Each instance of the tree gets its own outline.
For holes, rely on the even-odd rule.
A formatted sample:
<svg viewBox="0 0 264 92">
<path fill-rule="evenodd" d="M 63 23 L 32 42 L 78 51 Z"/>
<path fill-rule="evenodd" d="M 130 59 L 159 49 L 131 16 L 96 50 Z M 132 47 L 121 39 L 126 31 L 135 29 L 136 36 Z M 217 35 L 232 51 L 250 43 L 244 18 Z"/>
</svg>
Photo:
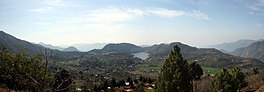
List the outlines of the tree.
<svg viewBox="0 0 264 92">
<path fill-rule="evenodd" d="M 212 90 L 215 92 L 220 92 L 218 91 L 223 92 L 234 92 L 236 91 L 231 91 L 232 87 L 231 89 L 232 85 L 232 81 L 231 77 L 233 77 L 228 73 L 227 69 L 222 69 L 220 72 L 215 75 L 215 77 L 212 82 Z"/>
<path fill-rule="evenodd" d="M 72 77 L 71 76 L 67 70 L 64 69 L 59 72 L 55 74 L 55 79 L 53 83 L 53 91 L 57 91 L 55 92 L 60 91 L 68 91 L 70 87 L 71 86 L 73 81 L 72 82 Z"/>
<path fill-rule="evenodd" d="M 116 87 L 117 84 L 115 79 L 112 79 L 111 82 L 111 86 L 112 88 Z"/>
<path fill-rule="evenodd" d="M 118 82 L 117 85 L 117 86 L 121 87 L 119 86 L 125 86 L 125 82 L 126 81 L 122 80 Z"/>
<path fill-rule="evenodd" d="M 183 59 L 183 58 L 180 52 L 180 49 L 177 45 L 173 47 L 173 49 L 169 55 L 166 59 L 165 62 L 162 67 L 158 78 L 157 88 L 158 92 L 189 92 L 191 91 L 191 87 L 190 83 L 191 79 L 189 76 L 189 69 L 187 61 Z"/>
<path fill-rule="evenodd" d="M 48 84 L 49 86 L 50 81 L 52 77 L 50 73 L 48 72 L 45 73 L 44 64 L 43 64 L 41 56 L 39 55 L 29 56 L 31 55 L 26 54 L 26 51 L 22 52 L 19 52 L 15 54 L 10 54 L 7 49 L 5 49 L 0 51 L 0 83 L 6 84 L 9 89 L 19 90 L 38 91 L 43 91 Z"/>
<path fill-rule="evenodd" d="M 245 76 L 243 72 L 242 72 L 240 68 L 237 67 L 233 68 L 230 72 L 231 77 L 232 75 L 232 86 L 233 90 L 238 90 L 242 89 L 242 88 L 247 86 L 247 82 L 245 80 Z"/>
<path fill-rule="evenodd" d="M 192 81 L 191 82 L 191 88 L 193 91 L 193 81 L 195 80 L 199 80 L 202 75 L 203 75 L 203 71 L 200 65 L 196 62 L 191 62 L 189 65 L 189 77 L 190 77 Z"/>
<path fill-rule="evenodd" d="M 235 92 L 246 86 L 247 84 L 245 80 L 245 76 L 243 72 L 237 67 L 233 68 L 229 73 L 226 69 L 222 69 L 219 73 L 218 72 L 212 82 L 212 88 L 214 92 L 219 92 L 217 91 L 226 92 Z"/>
<path fill-rule="evenodd" d="M 126 82 L 129 82 L 129 85 L 132 86 L 133 86 L 133 79 L 130 77 L 128 77 Z"/>
</svg>

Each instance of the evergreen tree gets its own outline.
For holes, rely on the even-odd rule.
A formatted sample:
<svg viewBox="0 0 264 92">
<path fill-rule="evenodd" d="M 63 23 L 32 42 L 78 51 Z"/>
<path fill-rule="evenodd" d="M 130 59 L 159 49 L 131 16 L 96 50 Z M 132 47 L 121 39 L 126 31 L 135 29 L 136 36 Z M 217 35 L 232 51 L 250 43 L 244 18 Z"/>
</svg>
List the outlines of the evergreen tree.
<svg viewBox="0 0 264 92">
<path fill-rule="evenodd" d="M 232 88 L 235 92 L 235 90 L 239 90 L 244 87 L 248 85 L 247 84 L 245 80 L 245 76 L 243 72 L 242 72 L 240 68 L 237 67 L 233 68 L 230 72 L 231 77 L 232 75 Z"/>
<path fill-rule="evenodd" d="M 165 62 L 162 67 L 158 78 L 157 88 L 158 92 L 189 92 L 191 91 L 191 87 L 190 83 L 191 79 L 189 76 L 189 70 L 187 61 L 183 59 L 183 58 L 180 52 L 180 48 L 176 45 L 173 49 L 169 55 L 166 59 Z"/>
<path fill-rule="evenodd" d="M 193 81 L 195 80 L 199 80 L 202 75 L 203 75 L 203 71 L 200 65 L 196 62 L 191 62 L 189 65 L 189 77 L 190 77 L 192 81 L 191 82 L 191 89 L 193 89 Z"/>
<path fill-rule="evenodd" d="M 212 82 L 212 90 L 215 92 L 220 92 L 218 91 L 223 92 L 233 92 L 231 91 L 232 87 L 231 89 L 232 83 L 231 83 L 232 81 L 231 76 L 228 72 L 227 69 L 223 69 L 218 73 L 216 74 L 214 80 Z"/>
<path fill-rule="evenodd" d="M 233 68 L 229 73 L 226 69 L 224 69 L 218 73 L 216 75 L 212 82 L 212 88 L 214 92 L 234 92 L 238 91 L 242 88 L 246 86 L 247 84 L 245 80 L 245 76 L 243 72 L 237 67 Z"/>
</svg>

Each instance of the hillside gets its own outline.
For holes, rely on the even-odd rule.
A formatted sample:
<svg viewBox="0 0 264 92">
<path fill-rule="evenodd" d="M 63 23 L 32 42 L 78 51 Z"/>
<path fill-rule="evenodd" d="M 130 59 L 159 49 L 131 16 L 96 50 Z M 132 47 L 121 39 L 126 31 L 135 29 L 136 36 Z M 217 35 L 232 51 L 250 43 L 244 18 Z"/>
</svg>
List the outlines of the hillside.
<svg viewBox="0 0 264 92">
<path fill-rule="evenodd" d="M 63 51 L 61 50 L 66 49 L 58 46 L 54 46 L 50 44 L 46 44 L 41 42 L 38 44 L 40 45 L 47 48 L 57 50 Z"/>
<path fill-rule="evenodd" d="M 88 53 L 80 52 L 63 52 L 58 50 L 54 50 L 47 48 L 44 47 L 38 44 L 34 44 L 26 41 L 24 40 L 19 39 L 13 36 L 2 31 L 0 31 L 0 49 L 6 48 L 9 52 L 14 53 L 20 52 L 23 51 L 27 51 L 27 53 L 31 55 L 42 54 L 45 49 L 52 53 L 51 59 L 53 59 L 55 61 L 64 61 L 76 59 Z"/>
<path fill-rule="evenodd" d="M 258 59 L 264 62 L 264 41 L 260 41 L 256 42 L 248 46 L 248 47 L 236 49 L 236 50 L 231 53 L 234 55 L 235 55 L 243 57 L 249 57 Z"/>
<path fill-rule="evenodd" d="M 133 44 L 127 43 L 120 43 L 118 44 L 108 44 L 101 49 L 101 52 L 114 52 L 125 53 L 129 53 L 129 54 L 133 53 L 140 52 L 144 51 L 142 47 L 137 46 Z"/>
<path fill-rule="evenodd" d="M 73 46 L 69 46 L 71 47 L 66 48 L 63 50 L 61 51 L 68 52 L 80 52 L 78 49 Z"/>
<path fill-rule="evenodd" d="M 210 45 L 207 47 L 217 48 L 215 49 L 222 50 L 224 52 L 231 52 L 238 48 L 246 47 L 255 42 L 256 42 L 256 40 L 252 40 L 244 39 L 245 40 L 240 40 L 233 42 L 224 43 L 215 45 Z"/>
<path fill-rule="evenodd" d="M 2 31 L 0 31 L 0 48 L 4 48 L 8 49 L 11 53 L 15 53 L 19 51 L 23 51 L 26 50 L 29 54 L 33 55 L 31 54 L 38 54 L 43 50 L 46 48 L 42 46 L 37 44 L 33 44 L 29 42 L 16 38 L 13 36 L 6 33 Z"/>
<path fill-rule="evenodd" d="M 167 56 L 170 51 L 172 47 L 172 46 L 177 45 L 181 48 L 181 53 L 182 53 L 184 58 L 185 58 L 189 61 L 196 61 L 202 65 L 202 66 L 219 67 L 231 67 L 236 66 L 245 67 L 245 68 L 254 66 L 259 67 L 260 67 L 264 64 L 260 61 L 255 59 L 248 58 L 244 58 L 227 54 L 221 52 L 221 51 L 211 48 L 199 48 L 193 47 L 183 44 L 179 42 L 173 42 L 175 43 L 168 44 L 164 44 L 154 45 L 150 47 L 146 47 L 145 50 L 149 53 L 151 58 L 150 58 L 147 60 L 156 62 L 155 61 L 157 62 L 162 60 Z"/>
</svg>

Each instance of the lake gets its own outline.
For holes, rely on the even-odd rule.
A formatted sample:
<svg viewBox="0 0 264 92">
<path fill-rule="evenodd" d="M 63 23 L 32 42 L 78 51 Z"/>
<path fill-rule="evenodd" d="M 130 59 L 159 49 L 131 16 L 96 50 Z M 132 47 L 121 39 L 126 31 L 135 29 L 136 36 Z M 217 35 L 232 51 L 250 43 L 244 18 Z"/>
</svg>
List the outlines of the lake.
<svg viewBox="0 0 264 92">
<path fill-rule="evenodd" d="M 135 55 L 133 56 L 141 59 L 144 60 L 148 58 L 149 57 L 149 53 L 143 52 L 137 52 L 139 53 L 134 53 L 131 55 Z"/>
</svg>

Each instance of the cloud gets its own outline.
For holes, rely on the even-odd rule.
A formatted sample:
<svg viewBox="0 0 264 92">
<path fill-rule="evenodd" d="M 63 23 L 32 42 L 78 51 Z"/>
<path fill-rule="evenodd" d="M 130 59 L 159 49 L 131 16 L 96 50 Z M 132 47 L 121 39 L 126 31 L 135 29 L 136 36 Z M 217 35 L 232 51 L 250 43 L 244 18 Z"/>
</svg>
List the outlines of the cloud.
<svg viewBox="0 0 264 92">
<path fill-rule="evenodd" d="M 48 13 L 56 9 L 56 8 L 70 6 L 68 5 L 67 5 L 65 1 L 61 0 L 44 0 L 40 2 L 40 3 L 42 7 L 38 7 L 30 10 L 31 12 L 40 13 Z"/>
<path fill-rule="evenodd" d="M 56 6 L 60 5 L 65 1 L 61 0 L 44 0 L 40 3 L 51 6 Z"/>
<path fill-rule="evenodd" d="M 248 6 L 249 9 L 254 12 L 263 12 L 264 10 L 264 0 L 256 0 L 255 2 Z"/>
<path fill-rule="evenodd" d="M 204 13 L 198 10 L 194 10 L 190 12 L 189 11 L 188 16 L 189 16 L 193 17 L 197 19 L 204 20 L 209 20 L 210 19 L 207 14 Z"/>
<path fill-rule="evenodd" d="M 264 26 L 262 23 L 256 23 L 256 27 L 260 28 Z"/>
<path fill-rule="evenodd" d="M 168 17 L 176 17 L 185 15 L 186 12 L 185 11 L 177 10 L 173 10 L 162 8 L 154 8 L 146 10 L 146 12 L 150 13 L 150 14 L 159 16 Z"/>
<path fill-rule="evenodd" d="M 89 13 L 85 14 L 87 18 L 89 18 L 95 22 L 121 22 L 129 20 L 134 19 L 139 16 L 143 16 L 144 15 L 144 11 L 137 9 L 126 9 L 110 8 L 103 8 L 105 9 L 101 9 L 89 11 L 87 12 Z"/>
<path fill-rule="evenodd" d="M 67 31 L 69 32 L 84 31 L 94 32 L 115 31 L 121 31 L 129 29 L 133 24 L 128 23 L 132 21 L 137 21 L 141 18 L 147 17 L 150 16 L 157 17 L 174 18 L 181 17 L 179 16 L 192 17 L 198 19 L 205 20 L 209 20 L 209 16 L 202 12 L 197 10 L 189 11 L 176 10 L 163 8 L 149 8 L 145 9 L 127 8 L 99 8 L 101 9 L 97 9 L 89 10 L 74 14 L 70 16 L 64 16 L 65 19 L 67 19 L 67 23 L 60 24 L 50 28 L 52 31 L 57 32 L 63 32 Z"/>
<path fill-rule="evenodd" d="M 39 7 L 41 8 L 36 8 L 31 10 L 31 12 L 40 13 L 46 13 L 52 11 L 54 9 L 51 7 Z"/>
</svg>

